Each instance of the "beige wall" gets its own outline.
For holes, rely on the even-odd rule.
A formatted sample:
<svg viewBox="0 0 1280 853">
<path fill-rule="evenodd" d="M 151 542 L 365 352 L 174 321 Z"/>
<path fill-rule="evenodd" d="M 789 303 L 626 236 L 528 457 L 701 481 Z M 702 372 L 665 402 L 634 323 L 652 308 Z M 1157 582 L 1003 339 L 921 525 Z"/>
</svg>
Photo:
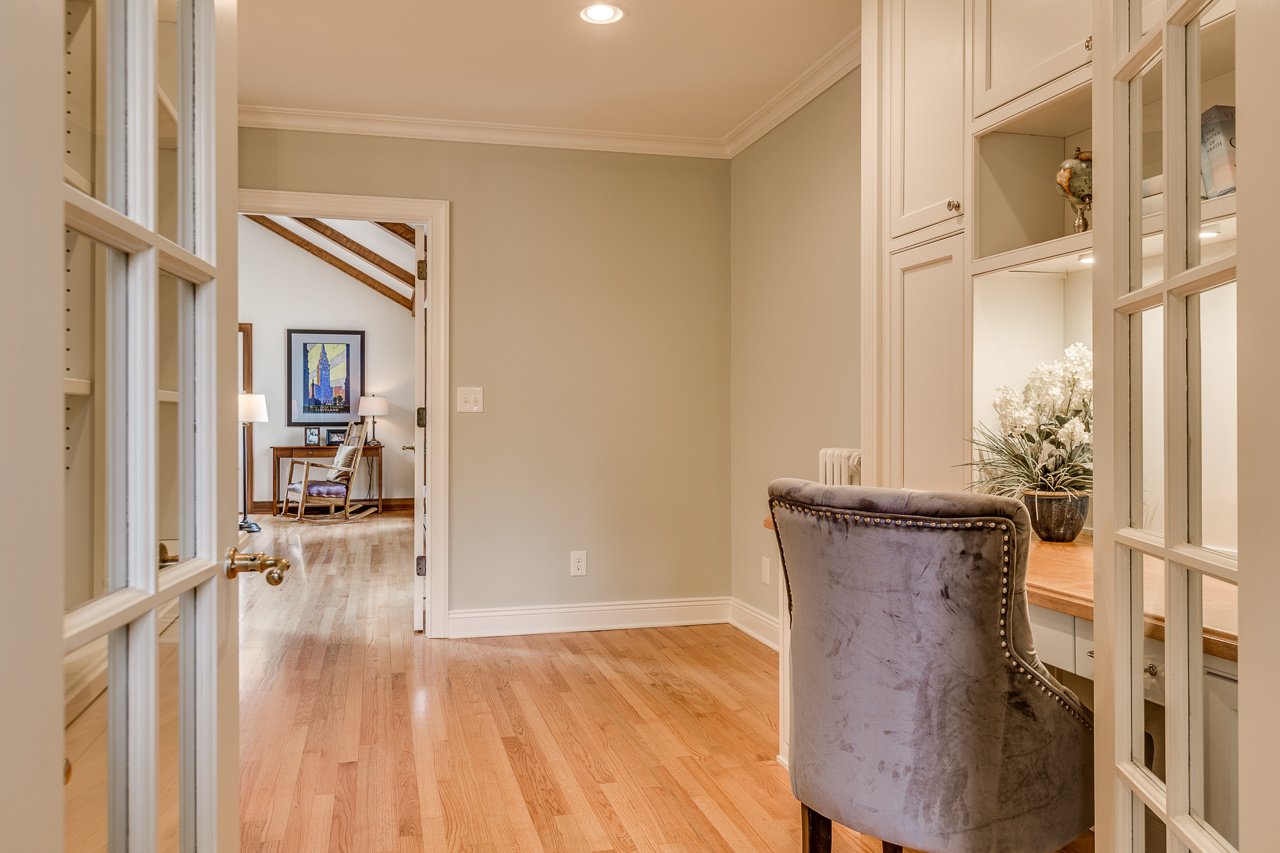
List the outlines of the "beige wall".
<svg viewBox="0 0 1280 853">
<path fill-rule="evenodd" d="M 859 447 L 859 194 L 860 146 L 858 128 L 860 80 L 856 70 L 731 162 L 731 548 L 733 597 L 775 615 L 780 571 L 774 535 L 761 526 L 767 511 L 766 488 L 771 479 L 784 476 L 816 477 L 817 451 L 824 446 Z M 771 583 L 761 582 L 761 557 L 771 559 Z"/>
<path fill-rule="evenodd" d="M 452 202 L 451 385 L 478 385 L 485 389 L 484 414 L 451 414 L 451 609 L 725 595 L 729 592 L 726 494 L 729 374 L 729 164 L 723 161 L 246 129 L 241 131 L 241 187 L 444 199 Z M 588 576 L 567 576 L 571 549 L 589 551 Z"/>
</svg>

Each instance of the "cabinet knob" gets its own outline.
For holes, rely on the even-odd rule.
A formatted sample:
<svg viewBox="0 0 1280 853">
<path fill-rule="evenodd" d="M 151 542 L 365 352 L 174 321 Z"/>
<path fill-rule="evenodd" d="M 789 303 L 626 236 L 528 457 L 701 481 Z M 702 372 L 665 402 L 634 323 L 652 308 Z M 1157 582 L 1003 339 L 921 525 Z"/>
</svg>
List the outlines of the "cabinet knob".
<svg viewBox="0 0 1280 853">
<path fill-rule="evenodd" d="M 961 209 L 961 201 L 954 199 L 949 199 L 946 204 L 947 211 L 959 212 Z"/>
</svg>

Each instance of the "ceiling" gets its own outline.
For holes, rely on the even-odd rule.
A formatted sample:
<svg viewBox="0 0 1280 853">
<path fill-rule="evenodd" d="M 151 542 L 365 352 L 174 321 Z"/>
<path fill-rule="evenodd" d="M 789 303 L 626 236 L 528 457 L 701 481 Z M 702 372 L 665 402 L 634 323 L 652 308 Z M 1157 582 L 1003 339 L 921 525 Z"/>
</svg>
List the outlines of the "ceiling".
<svg viewBox="0 0 1280 853">
<path fill-rule="evenodd" d="M 622 0 L 629 14 L 618 24 L 595 27 L 578 18 L 585 0 L 308 0 L 253 0 L 240 4 L 239 55 L 241 123 L 253 126 L 291 126 L 427 137 L 729 157 L 854 67 L 860 2 L 850 0 Z"/>
</svg>

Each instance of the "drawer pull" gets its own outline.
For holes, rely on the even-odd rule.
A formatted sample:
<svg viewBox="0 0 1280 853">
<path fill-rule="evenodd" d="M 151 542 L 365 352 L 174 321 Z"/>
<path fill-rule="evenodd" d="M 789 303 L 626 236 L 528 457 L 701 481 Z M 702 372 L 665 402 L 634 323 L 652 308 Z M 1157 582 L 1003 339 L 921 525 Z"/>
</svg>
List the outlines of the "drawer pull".
<svg viewBox="0 0 1280 853">
<path fill-rule="evenodd" d="M 1142 670 L 1144 674 L 1154 677 L 1159 677 L 1159 667 L 1154 663 L 1149 663 Z M 1095 651 L 1091 649 L 1086 652 L 1087 657 L 1091 659 L 1095 658 Z"/>
</svg>

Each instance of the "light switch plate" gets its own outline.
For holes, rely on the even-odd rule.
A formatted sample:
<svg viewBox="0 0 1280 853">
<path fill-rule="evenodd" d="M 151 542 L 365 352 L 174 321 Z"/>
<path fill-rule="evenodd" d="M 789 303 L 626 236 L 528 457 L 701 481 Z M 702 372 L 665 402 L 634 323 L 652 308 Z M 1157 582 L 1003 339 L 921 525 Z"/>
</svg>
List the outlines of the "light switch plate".
<svg viewBox="0 0 1280 853">
<path fill-rule="evenodd" d="M 478 413 L 483 412 L 483 387 L 457 387 L 457 411 L 461 413 Z"/>
</svg>

